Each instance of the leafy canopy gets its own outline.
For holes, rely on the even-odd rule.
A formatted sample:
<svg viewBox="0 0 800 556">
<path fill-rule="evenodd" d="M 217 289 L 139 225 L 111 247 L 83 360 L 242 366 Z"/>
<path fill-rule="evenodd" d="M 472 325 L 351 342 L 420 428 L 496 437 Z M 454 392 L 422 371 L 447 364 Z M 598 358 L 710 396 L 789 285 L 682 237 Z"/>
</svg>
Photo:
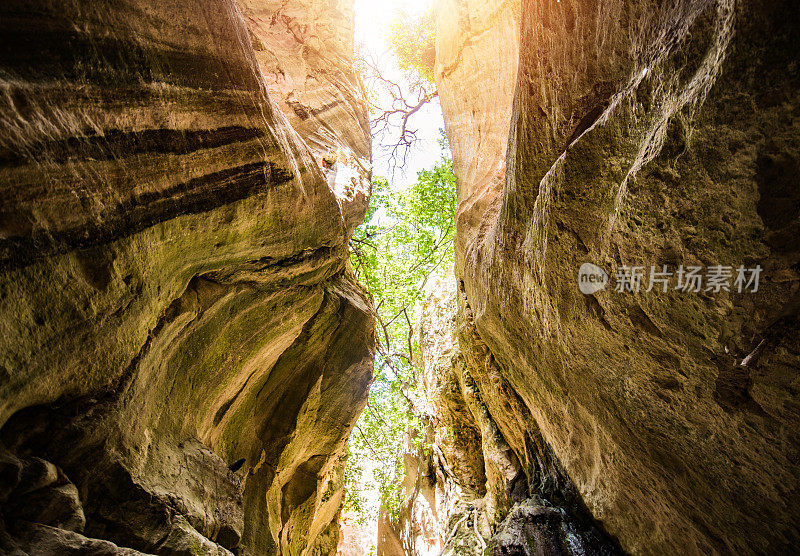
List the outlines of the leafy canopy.
<svg viewBox="0 0 800 556">
<path fill-rule="evenodd" d="M 386 178 L 373 178 L 373 189 L 365 224 L 356 229 L 351 244 L 351 263 L 357 277 L 373 295 L 377 313 L 377 330 L 378 342 L 373 384 L 366 409 L 359 419 L 350 440 L 345 473 L 347 492 L 345 509 L 356 513 L 362 522 L 376 516 L 378 508 L 364 496 L 365 489 L 380 492 L 378 504 L 396 518 L 401 501 L 404 444 L 408 434 L 422 429 L 413 401 L 417 396 L 412 363 L 419 349 L 414 334 L 416 306 L 424 300 L 424 289 L 431 276 L 449 270 L 453 263 L 454 214 L 456 203 L 455 181 L 450 160 L 444 159 L 432 169 L 419 172 L 415 183 L 405 191 L 393 193 Z M 370 485 L 360 484 L 365 471 L 371 468 L 373 480 Z"/>
<path fill-rule="evenodd" d="M 435 38 L 435 25 L 433 8 L 432 8 L 419 15 L 411 15 L 405 12 L 399 12 L 392 23 L 389 38 L 390 48 L 397 56 L 400 69 L 418 73 L 419 77 L 431 84 L 434 84 Z"/>
</svg>

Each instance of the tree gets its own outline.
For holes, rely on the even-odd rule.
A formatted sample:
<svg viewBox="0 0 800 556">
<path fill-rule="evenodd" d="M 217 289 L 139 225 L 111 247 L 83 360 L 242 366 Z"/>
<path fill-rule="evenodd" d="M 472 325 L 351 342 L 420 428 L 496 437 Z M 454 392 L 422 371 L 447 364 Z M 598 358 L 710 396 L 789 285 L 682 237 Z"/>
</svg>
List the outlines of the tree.
<svg viewBox="0 0 800 556">
<path fill-rule="evenodd" d="M 370 121 L 373 134 L 389 150 L 389 165 L 392 171 L 399 166 L 404 166 L 409 152 L 417 139 L 417 130 L 410 120 L 428 103 L 438 96 L 434 81 L 435 44 L 435 29 L 433 9 L 419 15 L 410 15 L 403 11 L 398 12 L 392 24 L 389 42 L 390 50 L 396 55 L 398 68 L 403 72 L 403 81 L 389 79 L 376 58 L 363 59 L 362 72 L 369 87 L 379 92 L 370 96 L 374 99 L 386 97 L 385 103 L 372 102 L 377 115 Z"/>
<path fill-rule="evenodd" d="M 412 362 L 420 349 L 414 337 L 416 306 L 424 300 L 425 286 L 435 273 L 448 270 L 453 264 L 454 213 L 456 202 L 455 181 L 450 160 L 444 159 L 432 169 L 419 172 L 415 183 L 403 192 L 392 196 L 387 179 L 375 177 L 366 222 L 355 231 L 351 244 L 351 263 L 357 277 L 373 295 L 376 311 L 378 343 L 374 374 L 375 380 L 367 405 L 351 436 L 345 474 L 348 493 L 344 508 L 359 514 L 362 521 L 377 514 L 377 508 L 370 508 L 361 495 L 358 483 L 369 460 L 375 461 L 372 487 L 380 492 L 380 505 L 395 516 L 400 503 L 400 487 L 403 471 L 403 442 L 407 432 L 422 431 L 419 408 L 415 407 L 416 391 Z"/>
<path fill-rule="evenodd" d="M 435 41 L 435 23 L 433 10 L 431 8 L 416 17 L 400 11 L 392 24 L 389 40 L 390 48 L 397 56 L 400 69 L 412 72 L 412 81 L 424 80 L 430 85 L 434 85 Z"/>
</svg>

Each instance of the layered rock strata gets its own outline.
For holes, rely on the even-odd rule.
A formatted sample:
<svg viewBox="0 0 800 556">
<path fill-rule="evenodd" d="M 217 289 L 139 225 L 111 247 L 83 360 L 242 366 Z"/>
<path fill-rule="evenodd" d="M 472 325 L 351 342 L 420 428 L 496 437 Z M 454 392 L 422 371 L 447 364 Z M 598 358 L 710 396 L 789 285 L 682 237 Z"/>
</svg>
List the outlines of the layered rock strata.
<svg viewBox="0 0 800 556">
<path fill-rule="evenodd" d="M 368 300 L 347 269 L 347 240 L 365 212 L 369 188 L 369 142 L 359 81 L 352 71 L 352 10 L 347 2 L 180 2 L 124 0 L 108 2 L 5 1 L 0 9 L 0 368 L 2 550 L 10 553 L 325 554 L 336 549 L 342 488 L 342 456 L 350 429 L 364 403 L 372 376 L 373 322 Z M 304 77 L 280 87 L 275 73 Z M 296 100 L 312 115 L 306 118 L 289 109 Z"/>
</svg>

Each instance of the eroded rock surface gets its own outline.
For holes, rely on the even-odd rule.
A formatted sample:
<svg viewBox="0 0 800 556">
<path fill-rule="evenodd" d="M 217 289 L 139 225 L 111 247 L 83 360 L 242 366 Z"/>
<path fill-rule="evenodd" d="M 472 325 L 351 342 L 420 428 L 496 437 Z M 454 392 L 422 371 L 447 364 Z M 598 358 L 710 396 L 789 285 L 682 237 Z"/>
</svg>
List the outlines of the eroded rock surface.
<svg viewBox="0 0 800 556">
<path fill-rule="evenodd" d="M 436 77 L 458 178 L 456 273 L 461 282 L 460 317 L 475 326 L 460 329 L 462 351 L 474 360 L 467 368 L 495 368 L 476 380 L 489 414 L 530 480 L 550 461 L 560 466 L 593 517 L 631 553 L 778 553 L 800 544 L 797 452 L 800 446 L 798 409 L 800 216 L 796 171 L 800 140 L 797 124 L 800 83 L 800 11 L 793 2 L 675 1 L 538 1 L 443 2 L 439 3 Z M 611 287 L 586 297 L 577 288 L 577 270 L 584 261 L 602 266 L 612 277 L 622 265 L 762 266 L 759 292 L 614 292 Z"/>
<path fill-rule="evenodd" d="M 522 554 L 560 554 L 577 556 L 620 553 L 618 545 L 599 528 L 583 504 L 577 490 L 546 443 L 535 432 L 535 423 L 522 402 L 504 378 L 500 369 L 476 331 L 468 309 L 458 307 L 466 299 L 453 278 L 438 282 L 424 305 L 419 329 L 421 354 L 417 372 L 425 403 L 426 441 L 420 449 L 412 443 L 406 448 L 404 499 L 397 522 L 382 521 L 378 536 L 385 546 L 384 555 L 437 553 L 445 555 Z M 524 450 L 517 452 L 514 447 L 522 442 Z"/>
<path fill-rule="evenodd" d="M 347 270 L 347 239 L 367 208 L 370 149 L 360 83 L 352 71 L 352 8 L 348 2 L 171 1 L 63 2 L 5 1 L 0 9 L 0 366 L 0 434 L 3 444 L 3 549 L 20 553 L 327 554 L 336 548 L 344 446 L 371 382 L 373 323 L 366 295 Z M 39 483 L 32 483 L 25 470 L 41 468 Z M 295 101 L 312 116 L 297 114 Z M 244 457 L 240 470 L 228 466 Z"/>
</svg>

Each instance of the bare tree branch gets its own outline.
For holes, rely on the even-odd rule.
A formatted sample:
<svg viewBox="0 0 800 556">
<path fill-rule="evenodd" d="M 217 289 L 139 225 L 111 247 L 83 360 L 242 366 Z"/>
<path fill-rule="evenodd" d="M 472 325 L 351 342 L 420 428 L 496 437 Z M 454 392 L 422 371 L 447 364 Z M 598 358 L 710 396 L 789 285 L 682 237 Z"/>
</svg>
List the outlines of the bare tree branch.
<svg viewBox="0 0 800 556">
<path fill-rule="evenodd" d="M 366 445 L 372 453 L 376 460 L 385 462 L 384 458 L 378 455 L 378 454 L 372 445 L 362 431 L 358 425 L 355 425 L 355 428 L 359 433 L 362 439 Z"/>
<path fill-rule="evenodd" d="M 372 109 L 378 109 L 379 115 L 371 120 L 370 125 L 374 135 L 378 140 L 380 145 L 386 148 L 389 153 L 389 168 L 393 175 L 397 168 L 405 166 L 409 152 L 418 139 L 417 130 L 411 123 L 412 116 L 428 103 L 438 96 L 438 92 L 419 82 L 412 84 L 409 90 L 404 89 L 400 84 L 385 77 L 379 68 L 375 58 L 363 60 L 365 68 L 365 81 L 378 88 L 391 98 L 386 107 L 372 105 Z"/>
<path fill-rule="evenodd" d="M 378 410 L 373 407 L 368 398 L 367 400 L 367 406 L 370 410 L 372 414 L 376 416 L 388 429 L 390 427 Z"/>
<path fill-rule="evenodd" d="M 412 339 L 413 333 L 413 326 L 410 318 L 407 311 L 407 307 L 403 307 L 402 313 L 403 313 L 406 319 L 408 326 L 407 344 L 409 356 L 409 363 L 413 355 Z"/>
</svg>

